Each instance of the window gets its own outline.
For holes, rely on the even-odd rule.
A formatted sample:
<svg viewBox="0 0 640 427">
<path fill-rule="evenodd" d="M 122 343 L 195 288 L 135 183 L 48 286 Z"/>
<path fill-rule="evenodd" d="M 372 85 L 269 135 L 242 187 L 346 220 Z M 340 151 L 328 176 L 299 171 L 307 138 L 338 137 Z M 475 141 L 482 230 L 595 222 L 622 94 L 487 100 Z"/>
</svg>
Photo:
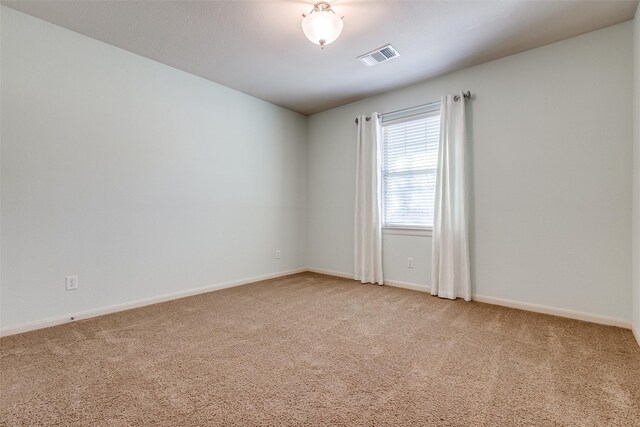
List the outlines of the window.
<svg viewBox="0 0 640 427">
<path fill-rule="evenodd" d="M 439 106 L 423 113 L 382 121 L 383 147 L 382 170 L 383 228 L 431 229 L 433 225 L 436 175 L 437 171 L 440 122 L 440 111 Z"/>
</svg>

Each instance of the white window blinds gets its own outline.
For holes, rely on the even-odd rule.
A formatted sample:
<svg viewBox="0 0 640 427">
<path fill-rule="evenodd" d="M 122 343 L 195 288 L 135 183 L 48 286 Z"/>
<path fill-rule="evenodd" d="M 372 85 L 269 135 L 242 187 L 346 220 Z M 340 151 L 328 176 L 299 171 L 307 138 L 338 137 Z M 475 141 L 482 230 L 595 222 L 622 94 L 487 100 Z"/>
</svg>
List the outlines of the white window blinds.
<svg viewBox="0 0 640 427">
<path fill-rule="evenodd" d="M 383 207 L 383 226 L 402 228 L 433 228 L 435 185 L 437 168 L 440 122 L 440 109 L 426 113 L 384 122 L 382 126 L 383 136 L 382 183 Z"/>
</svg>

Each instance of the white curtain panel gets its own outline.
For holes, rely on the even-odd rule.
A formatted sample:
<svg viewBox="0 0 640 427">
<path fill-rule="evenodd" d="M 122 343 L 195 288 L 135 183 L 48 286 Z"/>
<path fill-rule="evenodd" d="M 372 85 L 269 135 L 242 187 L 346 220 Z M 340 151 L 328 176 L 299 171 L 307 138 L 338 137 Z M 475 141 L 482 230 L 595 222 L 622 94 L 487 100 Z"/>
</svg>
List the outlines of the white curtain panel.
<svg viewBox="0 0 640 427">
<path fill-rule="evenodd" d="M 365 116 L 358 117 L 357 154 L 355 216 L 355 271 L 354 278 L 364 283 L 372 283 L 383 284 L 382 257 L 381 213 L 381 191 L 380 187 L 381 171 L 381 146 L 382 136 L 380 119 L 378 113 L 373 113 L 368 121 Z"/>
<path fill-rule="evenodd" d="M 438 169 L 436 183 L 434 222 L 432 241 L 432 282 L 431 293 L 440 297 L 452 299 L 463 298 L 469 302 L 471 298 L 469 258 L 467 205 L 465 159 L 466 132 L 465 127 L 465 98 L 460 94 L 443 96 L 441 102 L 441 115 Z"/>
</svg>

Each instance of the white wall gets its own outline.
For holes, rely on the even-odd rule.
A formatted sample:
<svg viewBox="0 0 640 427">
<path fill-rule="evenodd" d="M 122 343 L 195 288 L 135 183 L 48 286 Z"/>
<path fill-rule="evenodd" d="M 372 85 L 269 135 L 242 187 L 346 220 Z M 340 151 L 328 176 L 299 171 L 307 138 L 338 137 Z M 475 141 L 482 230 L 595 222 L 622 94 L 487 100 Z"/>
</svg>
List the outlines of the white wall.
<svg viewBox="0 0 640 427">
<path fill-rule="evenodd" d="M 633 253 L 632 257 L 633 269 L 633 325 L 637 340 L 640 345 L 640 4 L 635 14 L 633 39 L 634 41 L 634 107 L 633 113 L 634 131 L 634 153 L 633 204 Z"/>
<path fill-rule="evenodd" d="M 1 7 L 1 51 L 1 229 L 1 322 L 3 329 L 29 322 L 239 279 L 304 267 L 306 200 L 306 118 L 263 101 L 9 9 Z M 78 274 L 79 290 L 65 292 L 64 276 Z M 281 249 L 283 259 L 275 260 L 274 250 Z"/>
<path fill-rule="evenodd" d="M 631 320 L 631 246 L 632 116 L 628 113 L 632 108 L 632 21 L 437 78 L 423 83 L 370 98 L 310 116 L 308 123 L 308 263 L 311 268 L 353 273 L 353 233 L 356 115 L 390 111 L 438 100 L 441 94 L 470 89 L 475 94 L 468 111 L 472 165 L 471 236 L 473 294 L 577 311 L 627 321 Z M 429 285 L 431 238 L 388 235 L 383 238 L 384 266 L 387 279 Z M 415 269 L 406 267 L 406 257 L 415 257 Z"/>
</svg>

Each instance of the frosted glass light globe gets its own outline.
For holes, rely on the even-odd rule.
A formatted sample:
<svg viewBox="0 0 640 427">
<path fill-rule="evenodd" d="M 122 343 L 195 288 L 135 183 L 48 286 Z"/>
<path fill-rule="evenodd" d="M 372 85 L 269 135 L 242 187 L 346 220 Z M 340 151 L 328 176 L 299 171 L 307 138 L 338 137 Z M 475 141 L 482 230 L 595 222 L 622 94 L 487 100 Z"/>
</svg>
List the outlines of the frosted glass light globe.
<svg viewBox="0 0 640 427">
<path fill-rule="evenodd" d="M 320 2 L 315 5 L 311 13 L 305 16 L 302 22 L 302 28 L 305 35 L 310 41 L 323 47 L 335 41 L 340 35 L 343 28 L 343 20 L 336 15 L 328 3 Z"/>
</svg>

